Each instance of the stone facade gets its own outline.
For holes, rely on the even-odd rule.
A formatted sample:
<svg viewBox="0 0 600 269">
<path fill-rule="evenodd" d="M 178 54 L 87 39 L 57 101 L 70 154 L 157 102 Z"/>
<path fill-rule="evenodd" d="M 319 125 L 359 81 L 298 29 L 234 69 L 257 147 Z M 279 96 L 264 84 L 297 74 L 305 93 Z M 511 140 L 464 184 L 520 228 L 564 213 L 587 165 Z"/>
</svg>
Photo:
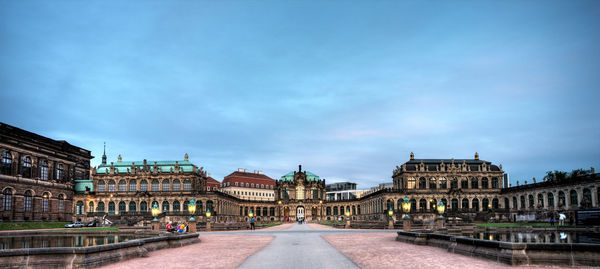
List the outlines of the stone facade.
<svg viewBox="0 0 600 269">
<path fill-rule="evenodd" d="M 65 141 L 58 141 L 29 132 L 0 122 L 0 199 L 2 203 L 0 212 L 2 221 L 68 221 L 72 219 L 73 185 L 74 179 L 89 179 L 91 152 L 87 150 L 71 145 Z"/>
<path fill-rule="evenodd" d="M 295 220 L 301 218 L 308 220 L 320 220 L 325 216 L 325 212 L 323 202 L 325 199 L 326 191 L 325 180 L 307 171 L 303 171 L 300 165 L 298 170 L 282 176 L 280 180 L 276 181 L 275 190 L 275 196 L 280 214 L 284 219 L 291 220 Z"/>
</svg>

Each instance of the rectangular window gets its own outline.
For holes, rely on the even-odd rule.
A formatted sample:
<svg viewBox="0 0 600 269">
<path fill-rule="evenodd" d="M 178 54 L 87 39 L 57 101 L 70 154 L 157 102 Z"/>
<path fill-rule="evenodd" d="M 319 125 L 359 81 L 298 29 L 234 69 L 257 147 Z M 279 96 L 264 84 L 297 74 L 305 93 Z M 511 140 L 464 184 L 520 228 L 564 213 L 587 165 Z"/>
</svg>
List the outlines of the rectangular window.
<svg viewBox="0 0 600 269">
<path fill-rule="evenodd" d="M 235 182 L 235 186 L 238 186 L 238 182 Z"/>
<path fill-rule="evenodd" d="M 24 211 L 28 212 L 31 211 L 32 201 L 32 197 L 30 196 L 25 196 L 24 207 Z"/>
<path fill-rule="evenodd" d="M 43 199 L 42 200 L 42 211 L 44 212 L 48 212 L 48 200 L 49 199 L 45 198 Z"/>
<path fill-rule="evenodd" d="M 63 212 L 64 204 L 64 200 L 60 199 L 59 202 L 58 206 L 58 210 L 59 212 Z"/>
</svg>

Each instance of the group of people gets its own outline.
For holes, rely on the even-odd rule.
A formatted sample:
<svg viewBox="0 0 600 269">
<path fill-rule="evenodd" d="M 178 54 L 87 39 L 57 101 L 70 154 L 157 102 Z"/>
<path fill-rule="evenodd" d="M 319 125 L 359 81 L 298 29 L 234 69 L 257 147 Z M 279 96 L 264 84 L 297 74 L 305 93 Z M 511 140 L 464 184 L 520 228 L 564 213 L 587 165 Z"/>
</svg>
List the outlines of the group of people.
<svg viewBox="0 0 600 269">
<path fill-rule="evenodd" d="M 554 212 L 550 217 L 549 222 L 551 226 L 554 226 L 557 218 L 558 220 L 558 225 L 560 226 L 564 226 L 567 219 L 567 216 L 563 213 Z M 574 216 L 572 215 L 571 215 L 568 217 L 569 225 L 572 226 L 575 220 Z"/>
<path fill-rule="evenodd" d="M 170 220 L 166 226 L 167 231 L 170 232 L 175 232 L 182 233 L 187 231 L 187 224 L 185 223 L 176 224 L 175 227 L 171 221 Z"/>
</svg>

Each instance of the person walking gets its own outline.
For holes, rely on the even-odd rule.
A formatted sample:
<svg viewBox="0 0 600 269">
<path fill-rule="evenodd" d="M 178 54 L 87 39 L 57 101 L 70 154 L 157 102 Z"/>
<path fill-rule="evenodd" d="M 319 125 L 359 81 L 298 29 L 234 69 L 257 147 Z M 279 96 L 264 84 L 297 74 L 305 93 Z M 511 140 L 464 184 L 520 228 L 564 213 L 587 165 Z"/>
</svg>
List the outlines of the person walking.
<svg viewBox="0 0 600 269">
<path fill-rule="evenodd" d="M 253 216 L 250 220 L 250 224 L 251 230 L 255 230 L 255 220 Z"/>
<path fill-rule="evenodd" d="M 559 226 L 563 226 L 565 225 L 566 215 L 562 213 L 559 213 Z"/>
<path fill-rule="evenodd" d="M 552 227 L 554 227 L 555 220 L 553 214 L 550 218 L 549 222 Z"/>
</svg>

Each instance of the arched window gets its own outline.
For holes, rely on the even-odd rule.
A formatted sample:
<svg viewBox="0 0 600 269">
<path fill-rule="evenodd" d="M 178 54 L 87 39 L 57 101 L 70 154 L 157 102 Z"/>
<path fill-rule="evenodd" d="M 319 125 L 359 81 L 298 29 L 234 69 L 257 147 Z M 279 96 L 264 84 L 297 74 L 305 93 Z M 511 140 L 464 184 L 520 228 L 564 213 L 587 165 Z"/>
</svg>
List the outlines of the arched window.
<svg viewBox="0 0 600 269">
<path fill-rule="evenodd" d="M 103 212 L 104 214 L 105 210 L 105 203 L 103 202 L 99 202 L 98 205 L 97 212 Z"/>
<path fill-rule="evenodd" d="M 137 186 L 136 186 L 137 184 L 136 180 L 130 180 L 129 183 L 129 192 L 134 192 L 138 191 L 136 190 Z"/>
<path fill-rule="evenodd" d="M 163 201 L 162 206 L 162 212 L 169 212 L 169 202 L 167 201 Z"/>
<path fill-rule="evenodd" d="M 211 211 L 209 212 L 214 212 L 213 203 L 211 200 L 208 200 L 206 203 L 206 209 L 209 210 Z"/>
<path fill-rule="evenodd" d="M 472 207 L 475 211 L 479 211 L 479 199 L 477 198 L 473 198 L 472 203 Z"/>
<path fill-rule="evenodd" d="M 331 212 L 331 207 L 326 207 L 326 214 L 327 216 L 331 216 L 332 210 Z"/>
<path fill-rule="evenodd" d="M 173 191 L 181 191 L 180 181 L 176 179 L 176 180 L 173 181 Z"/>
<path fill-rule="evenodd" d="M 120 180 L 119 183 L 118 191 L 121 192 L 126 192 L 126 190 L 127 184 L 125 180 Z"/>
<path fill-rule="evenodd" d="M 176 201 L 173 202 L 173 212 L 179 212 L 180 210 L 180 202 L 176 200 Z"/>
<path fill-rule="evenodd" d="M 115 215 L 115 203 L 111 201 L 110 203 L 109 201 L 108 208 L 108 214 L 111 215 Z"/>
<path fill-rule="evenodd" d="M 140 191 L 143 192 L 147 192 L 148 190 L 148 184 L 146 180 L 142 180 L 140 183 Z"/>
<path fill-rule="evenodd" d="M 415 212 L 417 209 L 417 204 L 416 199 L 411 199 L 410 201 L 411 205 L 410 212 Z"/>
<path fill-rule="evenodd" d="M 94 211 L 94 202 L 89 202 L 88 207 L 88 212 L 93 213 Z"/>
<path fill-rule="evenodd" d="M 48 212 L 49 210 L 49 194 L 46 192 L 42 194 L 42 212 Z"/>
<path fill-rule="evenodd" d="M 140 212 L 147 212 L 148 210 L 148 206 L 146 201 L 142 201 L 141 203 L 140 201 Z"/>
<path fill-rule="evenodd" d="M 30 190 L 26 190 L 24 194 L 24 211 L 27 212 L 31 211 L 32 209 L 32 193 Z"/>
<path fill-rule="evenodd" d="M 518 209 L 518 206 L 517 197 L 513 197 L 513 209 Z"/>
<path fill-rule="evenodd" d="M 534 197 L 533 195 L 530 195 L 528 196 L 529 208 L 534 208 Z"/>
<path fill-rule="evenodd" d="M 450 188 L 453 189 L 457 189 L 458 187 L 458 182 L 457 178 L 453 178 L 451 181 Z"/>
<path fill-rule="evenodd" d="M 166 179 L 162 181 L 162 190 L 163 192 L 167 192 L 170 191 L 170 181 L 167 179 Z"/>
<path fill-rule="evenodd" d="M 136 212 L 136 203 L 134 201 L 130 201 L 129 204 L 129 212 Z"/>
<path fill-rule="evenodd" d="M 504 208 L 507 212 L 510 208 L 510 199 L 506 197 L 504 199 Z"/>
<path fill-rule="evenodd" d="M 441 179 L 440 177 L 439 184 L 440 185 L 439 188 L 442 189 L 447 189 L 447 179 L 443 177 Z"/>
<path fill-rule="evenodd" d="M 492 188 L 495 189 L 499 188 L 499 182 L 497 177 L 493 177 L 492 180 Z"/>
<path fill-rule="evenodd" d="M 6 211 L 11 211 L 12 207 L 12 191 L 10 188 L 6 188 L 3 193 L 3 210 Z"/>
<path fill-rule="evenodd" d="M 108 184 L 108 191 L 111 192 L 115 192 L 116 190 L 116 184 L 114 180 L 110 180 Z"/>
<path fill-rule="evenodd" d="M 433 178 L 433 177 L 429 179 L 429 188 L 431 189 L 435 189 L 437 188 L 436 179 L 437 178 Z"/>
<path fill-rule="evenodd" d="M 467 178 L 463 178 L 461 181 L 461 189 L 468 189 L 468 180 Z"/>
<path fill-rule="evenodd" d="M 26 156 L 25 158 L 24 156 L 21 172 L 22 177 L 30 178 L 31 176 L 32 163 L 30 157 Z"/>
<path fill-rule="evenodd" d="M 422 176 L 419 180 L 419 189 L 426 189 L 426 179 L 423 177 Z"/>
<path fill-rule="evenodd" d="M 573 207 L 577 207 L 579 206 L 578 201 L 577 192 L 575 190 L 571 190 L 570 193 L 570 206 Z"/>
<path fill-rule="evenodd" d="M 492 203 L 492 208 L 495 209 L 499 209 L 499 202 L 498 198 L 493 198 Z"/>
<path fill-rule="evenodd" d="M 489 187 L 488 183 L 488 179 L 487 177 L 483 177 L 481 180 L 482 189 L 488 189 Z"/>
<path fill-rule="evenodd" d="M 78 201 L 76 204 L 76 213 L 77 215 L 81 215 L 84 214 L 84 205 L 82 201 Z"/>
<path fill-rule="evenodd" d="M 40 163 L 40 179 L 46 181 L 48 180 L 48 164 L 47 160 L 41 160 Z"/>
<path fill-rule="evenodd" d="M 564 192 L 563 191 L 559 191 L 558 195 L 559 205 L 558 205 L 559 207 L 567 205 L 566 204 L 566 196 Z"/>
<path fill-rule="evenodd" d="M 63 172 L 63 166 L 62 164 L 58 164 L 56 170 L 56 180 L 58 181 L 62 181 L 63 179 L 64 170 Z"/>
<path fill-rule="evenodd" d="M 581 203 L 582 207 L 588 208 L 592 206 L 592 195 L 590 189 L 586 188 L 584 188 L 583 191 L 582 199 Z"/>
<path fill-rule="evenodd" d="M 159 190 L 159 181 L 155 179 L 154 179 L 151 184 L 151 191 L 154 192 L 158 192 Z"/>
<path fill-rule="evenodd" d="M 491 205 L 489 203 L 489 199 L 487 198 L 483 198 L 482 201 L 482 208 L 483 210 L 487 210 L 490 209 Z"/>
<path fill-rule="evenodd" d="M 122 202 L 119 202 L 118 207 L 119 214 L 125 213 L 126 211 L 126 203 L 124 201 L 120 201 Z"/>
<path fill-rule="evenodd" d="M 462 209 L 469 209 L 469 200 L 467 198 L 463 198 L 461 206 Z"/>
<path fill-rule="evenodd" d="M 263 215 L 264 216 L 268 216 L 268 208 L 267 207 L 263 207 L 263 213 L 262 211 Z"/>
<path fill-rule="evenodd" d="M 98 183 L 98 192 L 105 192 L 106 190 L 106 186 L 104 181 L 103 180 L 99 180 Z"/>
<path fill-rule="evenodd" d="M 407 181 L 407 189 L 415 189 L 416 187 L 416 179 L 413 177 L 409 177 Z"/>
<path fill-rule="evenodd" d="M 184 187 L 184 191 L 191 191 L 192 189 L 192 185 L 190 180 L 189 179 L 185 179 L 183 183 Z"/>
<path fill-rule="evenodd" d="M 525 209 L 526 207 L 525 200 L 525 196 L 521 196 L 520 199 L 521 200 L 520 203 L 521 203 L 520 207 L 521 209 Z"/>
<path fill-rule="evenodd" d="M 5 151 L 5 152 L 2 153 L 2 157 L 0 165 L 0 173 L 7 175 L 11 175 L 12 173 L 12 157 L 10 153 Z"/>
<path fill-rule="evenodd" d="M 478 179 L 479 178 L 473 177 L 471 179 L 471 188 L 474 189 L 478 189 Z"/>
<path fill-rule="evenodd" d="M 423 212 L 424 211 L 426 210 L 427 205 L 427 201 L 424 199 L 420 199 L 419 204 L 419 210 Z"/>
<path fill-rule="evenodd" d="M 538 206 L 539 208 L 544 207 L 544 203 L 543 194 L 539 193 L 541 194 L 538 194 Z"/>
<path fill-rule="evenodd" d="M 555 206 L 554 200 L 554 196 L 552 192 L 548 192 L 547 197 L 548 195 L 548 205 L 551 209 L 552 208 Z"/>
<path fill-rule="evenodd" d="M 458 199 L 455 198 L 451 200 L 452 204 L 452 207 L 451 207 L 453 211 L 457 211 L 458 209 Z"/>
<path fill-rule="evenodd" d="M 58 212 L 63 212 L 64 210 L 64 198 L 63 194 L 59 194 L 58 197 Z"/>
<path fill-rule="evenodd" d="M 336 216 L 338 215 L 338 208 L 339 207 L 335 206 L 333 208 L 333 215 Z"/>
</svg>

